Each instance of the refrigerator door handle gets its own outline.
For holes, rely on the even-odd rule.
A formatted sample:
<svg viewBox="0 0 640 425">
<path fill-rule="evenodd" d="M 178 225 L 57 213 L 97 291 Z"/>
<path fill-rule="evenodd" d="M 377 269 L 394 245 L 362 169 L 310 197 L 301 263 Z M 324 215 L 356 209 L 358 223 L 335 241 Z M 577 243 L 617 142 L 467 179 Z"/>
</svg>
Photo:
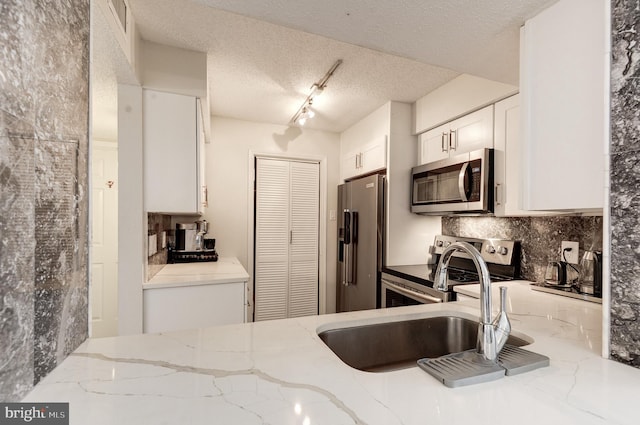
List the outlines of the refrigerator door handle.
<svg viewBox="0 0 640 425">
<path fill-rule="evenodd" d="M 347 287 L 350 282 L 351 258 L 351 214 L 349 210 L 345 208 L 344 213 L 344 260 L 342 264 L 342 284 Z"/>
<path fill-rule="evenodd" d="M 358 234 L 359 226 L 358 213 L 358 211 L 351 212 L 351 242 L 349 246 L 350 254 L 349 258 L 348 283 L 354 285 L 357 283 L 357 268 L 358 240 Z"/>
</svg>

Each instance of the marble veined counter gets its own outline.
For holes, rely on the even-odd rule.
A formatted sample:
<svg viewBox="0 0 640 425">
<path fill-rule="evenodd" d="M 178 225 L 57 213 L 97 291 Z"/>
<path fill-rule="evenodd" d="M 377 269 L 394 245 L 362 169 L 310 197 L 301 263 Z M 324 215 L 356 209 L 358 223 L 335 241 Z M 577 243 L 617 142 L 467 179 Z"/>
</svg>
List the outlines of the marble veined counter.
<svg viewBox="0 0 640 425">
<path fill-rule="evenodd" d="M 169 333 L 87 340 L 33 389 L 24 401 L 70 402 L 70 424 L 277 424 L 328 425 L 351 424 L 410 425 L 414 424 L 447 425 L 490 424 L 494 425 L 535 424 L 637 424 L 640 419 L 640 370 L 601 358 L 601 306 L 579 300 L 531 291 L 527 282 L 511 282 L 508 303 L 514 333 L 527 335 L 535 341 L 525 348 L 551 357 L 549 367 L 487 383 L 450 389 L 416 367 L 381 373 L 361 372 L 344 364 L 317 338 L 317 331 L 349 325 L 451 314 L 475 319 L 479 313 L 477 300 L 337 314 L 199 329 Z"/>
<path fill-rule="evenodd" d="M 143 289 L 149 289 L 173 287 L 215 284 L 220 283 L 245 282 L 249 280 L 249 275 L 236 257 L 221 257 L 215 262 L 201 262 L 187 263 L 167 264 L 151 279 L 147 282 L 143 284 Z"/>
</svg>

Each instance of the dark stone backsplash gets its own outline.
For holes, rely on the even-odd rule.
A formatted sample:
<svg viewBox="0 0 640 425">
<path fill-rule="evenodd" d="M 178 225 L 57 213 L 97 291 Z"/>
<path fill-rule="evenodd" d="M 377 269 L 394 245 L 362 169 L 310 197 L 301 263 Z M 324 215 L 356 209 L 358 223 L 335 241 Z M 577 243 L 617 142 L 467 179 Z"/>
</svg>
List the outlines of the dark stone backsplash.
<svg viewBox="0 0 640 425">
<path fill-rule="evenodd" d="M 157 236 L 157 252 L 148 258 L 147 276 L 146 279 L 147 281 L 157 274 L 167 263 L 168 259 L 168 249 L 169 241 L 173 236 L 173 230 L 171 227 L 171 216 L 155 213 L 148 213 L 148 235 L 150 236 L 156 234 Z M 167 247 L 163 248 L 162 249 L 160 237 L 162 231 L 166 231 L 167 243 Z"/>
<path fill-rule="evenodd" d="M 640 249 L 640 135 L 640 35 L 637 30 L 640 26 L 640 15 L 637 1 L 620 0 L 611 2 L 612 7 L 611 108 L 610 206 L 611 228 L 611 303 L 610 350 L 612 358 L 640 368 Z"/>
<path fill-rule="evenodd" d="M 580 242 L 580 259 L 585 249 L 602 251 L 602 217 L 558 216 L 552 217 L 442 217 L 442 233 L 446 235 L 483 238 L 495 238 L 517 240 L 521 242 L 521 267 L 520 274 L 522 279 L 539 282 L 544 280 L 545 269 L 548 261 L 555 261 L 560 259 L 560 245 L 563 240 Z"/>
<path fill-rule="evenodd" d="M 88 159 L 89 89 L 89 0 L 71 0 L 62 2 L 27 0 L 3 0 L 0 4 L 0 60 L 2 71 L 0 81 L 0 401 L 18 401 L 88 336 Z"/>
</svg>

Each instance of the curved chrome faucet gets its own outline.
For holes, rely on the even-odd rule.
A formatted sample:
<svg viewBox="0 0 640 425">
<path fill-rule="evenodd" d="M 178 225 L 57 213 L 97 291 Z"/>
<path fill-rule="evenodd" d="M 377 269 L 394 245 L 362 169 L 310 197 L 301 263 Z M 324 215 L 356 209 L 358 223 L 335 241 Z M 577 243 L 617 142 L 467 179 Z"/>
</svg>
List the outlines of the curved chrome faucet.
<svg viewBox="0 0 640 425">
<path fill-rule="evenodd" d="M 454 242 L 443 251 L 435 273 L 434 288 L 445 292 L 448 287 L 447 278 L 449 261 L 454 252 L 463 251 L 469 254 L 477 270 L 480 286 L 481 317 L 478 328 L 477 351 L 485 360 L 495 361 L 500 351 L 508 338 L 511 328 L 505 309 L 507 287 L 501 287 L 501 309 L 495 319 L 491 320 L 492 308 L 490 275 L 486 263 L 477 249 L 467 242 Z"/>
</svg>

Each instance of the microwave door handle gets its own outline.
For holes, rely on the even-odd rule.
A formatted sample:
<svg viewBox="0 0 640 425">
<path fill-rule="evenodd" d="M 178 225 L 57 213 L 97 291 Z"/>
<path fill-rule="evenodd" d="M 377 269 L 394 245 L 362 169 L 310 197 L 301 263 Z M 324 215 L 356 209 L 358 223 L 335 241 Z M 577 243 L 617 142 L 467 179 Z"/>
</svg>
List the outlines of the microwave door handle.
<svg viewBox="0 0 640 425">
<path fill-rule="evenodd" d="M 458 178 L 458 185 L 459 193 L 460 197 L 463 202 L 467 202 L 469 200 L 468 199 L 465 186 L 465 182 L 467 173 L 469 166 L 469 162 L 465 162 L 461 167 Z"/>
</svg>

